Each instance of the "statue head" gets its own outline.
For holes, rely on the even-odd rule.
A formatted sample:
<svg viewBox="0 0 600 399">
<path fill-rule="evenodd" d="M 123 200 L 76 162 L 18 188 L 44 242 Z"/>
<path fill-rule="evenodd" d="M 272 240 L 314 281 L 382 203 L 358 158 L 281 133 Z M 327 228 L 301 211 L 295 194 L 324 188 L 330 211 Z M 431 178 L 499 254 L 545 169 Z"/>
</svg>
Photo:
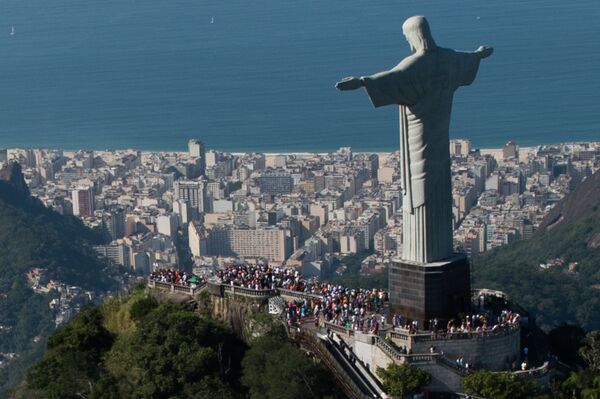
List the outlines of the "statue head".
<svg viewBox="0 0 600 399">
<path fill-rule="evenodd" d="M 423 16 L 414 16 L 407 19 L 402 26 L 403 33 L 409 43 L 411 50 L 415 52 L 425 52 L 435 50 L 437 47 L 431 34 L 428 22 Z"/>
</svg>

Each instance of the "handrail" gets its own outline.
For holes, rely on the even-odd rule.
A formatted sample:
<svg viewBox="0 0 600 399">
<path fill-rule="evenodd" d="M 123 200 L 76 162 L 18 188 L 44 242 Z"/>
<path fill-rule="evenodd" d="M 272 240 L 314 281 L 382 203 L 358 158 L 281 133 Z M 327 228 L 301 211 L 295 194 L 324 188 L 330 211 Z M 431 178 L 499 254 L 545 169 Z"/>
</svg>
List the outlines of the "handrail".
<svg viewBox="0 0 600 399">
<path fill-rule="evenodd" d="M 393 347 L 383 339 L 382 338 L 377 336 L 375 339 L 376 346 L 380 348 L 385 354 L 389 356 L 392 360 L 403 361 L 405 355 L 400 353 Z"/>
<path fill-rule="evenodd" d="M 441 354 L 437 359 L 437 362 L 443 366 L 444 366 L 452 371 L 461 375 L 461 376 L 465 376 L 471 373 L 471 369 L 463 368 L 459 366 L 455 363 L 451 361 Z"/>
<path fill-rule="evenodd" d="M 388 333 L 389 334 L 391 338 L 395 338 L 404 341 L 409 341 L 411 337 L 412 336 L 407 333 L 405 333 L 394 331 L 393 330 Z"/>
<path fill-rule="evenodd" d="M 547 360 L 545 363 L 540 366 L 539 367 L 527 370 L 519 370 L 512 373 L 515 376 L 519 378 L 528 378 L 534 376 L 540 376 L 546 374 L 550 369 L 549 364 L 550 364 Z"/>
</svg>

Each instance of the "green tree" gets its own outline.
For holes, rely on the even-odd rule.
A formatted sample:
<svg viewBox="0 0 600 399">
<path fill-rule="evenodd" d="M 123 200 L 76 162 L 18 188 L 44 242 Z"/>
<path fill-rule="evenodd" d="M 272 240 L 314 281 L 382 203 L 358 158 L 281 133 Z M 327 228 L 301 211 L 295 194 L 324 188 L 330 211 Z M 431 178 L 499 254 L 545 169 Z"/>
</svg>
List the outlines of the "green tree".
<svg viewBox="0 0 600 399">
<path fill-rule="evenodd" d="M 93 398 L 99 398 L 103 397 L 111 392 L 110 385 L 98 366 L 101 362 L 103 354 L 112 346 L 113 337 L 102 325 L 102 316 L 98 308 L 89 307 L 83 309 L 73 321 L 50 336 L 47 343 L 47 350 L 42 360 L 28 371 L 27 382 L 31 388 L 42 391 L 45 397 L 51 399 L 84 397 Z"/>
<path fill-rule="evenodd" d="M 394 398 L 403 398 L 406 394 L 422 390 L 430 381 L 431 377 L 426 371 L 404 364 L 400 364 L 400 365 L 392 363 L 386 369 L 378 367 L 376 371 L 377 375 L 382 378 L 384 390 Z"/>
<path fill-rule="evenodd" d="M 129 311 L 131 319 L 140 322 L 153 310 L 158 306 L 158 302 L 154 297 L 148 296 L 143 296 L 143 297 L 133 302 Z"/>
<path fill-rule="evenodd" d="M 250 399 L 284 399 L 307 398 L 322 398 L 333 393 L 332 382 L 326 369 L 316 363 L 278 334 L 272 333 L 256 339 L 242 361 L 243 372 L 242 377 L 242 383 L 249 389 Z"/>
<path fill-rule="evenodd" d="M 130 391 L 122 394 L 133 398 L 158 398 L 178 396 L 187 391 L 186 397 L 208 397 L 211 391 L 202 391 L 218 385 L 220 391 L 233 395 L 233 390 L 241 357 L 241 346 L 234 336 L 221 325 L 212 319 L 203 318 L 175 304 L 161 304 L 145 315 L 131 341 L 129 357 L 142 372 L 137 375 L 135 383 L 129 386 Z"/>
<path fill-rule="evenodd" d="M 87 398 L 91 399 L 112 398 L 218 398 L 227 399 L 242 396 L 245 392 L 239 385 L 242 354 L 245 348 L 222 324 L 210 318 L 202 317 L 178 305 L 166 303 L 160 304 L 142 292 L 137 291 L 130 295 L 109 300 L 101 308 L 93 307 L 86 308 L 74 319 L 49 337 L 46 352 L 42 360 L 30 368 L 26 382 L 15 389 L 13 396 L 17 398 Z"/>
<path fill-rule="evenodd" d="M 600 331 L 592 331 L 585 336 L 584 341 L 584 346 L 579 350 L 579 354 L 587 364 L 589 368 L 593 373 L 600 374 Z"/>
<path fill-rule="evenodd" d="M 588 370 L 575 373 L 571 373 L 566 380 L 554 387 L 553 392 L 553 397 L 559 399 L 596 399 L 600 398 L 600 376 Z"/>
<path fill-rule="evenodd" d="M 491 372 L 482 370 L 473 373 L 463 379 L 463 383 L 466 393 L 484 397 L 488 399 L 530 399 L 540 394 L 541 390 L 537 383 L 529 380 L 516 378 L 513 374 L 504 372 Z"/>
</svg>

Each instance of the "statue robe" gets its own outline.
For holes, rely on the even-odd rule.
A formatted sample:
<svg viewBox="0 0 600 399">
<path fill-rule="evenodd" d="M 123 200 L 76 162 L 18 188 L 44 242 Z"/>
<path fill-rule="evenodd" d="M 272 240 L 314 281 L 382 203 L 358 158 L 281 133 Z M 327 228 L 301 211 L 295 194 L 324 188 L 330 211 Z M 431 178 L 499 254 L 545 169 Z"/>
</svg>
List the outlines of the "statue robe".
<svg viewBox="0 0 600 399">
<path fill-rule="evenodd" d="M 464 53 L 438 47 L 434 50 L 412 54 L 391 70 L 378 73 L 364 79 L 366 91 L 375 107 L 395 104 L 400 106 L 400 136 L 401 170 L 403 193 L 403 248 L 402 259 L 415 262 L 426 263 L 445 259 L 453 256 L 452 205 L 452 197 L 449 146 L 449 124 L 454 91 L 459 87 L 471 84 L 476 76 L 480 60 L 476 53 Z"/>
</svg>

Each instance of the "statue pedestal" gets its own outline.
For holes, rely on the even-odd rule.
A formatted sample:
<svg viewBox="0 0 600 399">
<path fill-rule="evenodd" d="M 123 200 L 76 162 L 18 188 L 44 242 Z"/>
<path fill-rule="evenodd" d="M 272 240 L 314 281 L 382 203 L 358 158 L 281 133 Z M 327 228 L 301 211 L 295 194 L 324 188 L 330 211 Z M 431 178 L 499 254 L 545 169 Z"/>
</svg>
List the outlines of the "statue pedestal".
<svg viewBox="0 0 600 399">
<path fill-rule="evenodd" d="M 461 313 L 465 314 L 470 311 L 471 301 L 470 272 L 468 259 L 462 254 L 455 254 L 454 257 L 441 261 L 429 263 L 419 263 L 398 259 L 393 261 L 389 270 L 389 287 L 391 314 L 400 314 L 404 319 L 419 320 L 419 328 L 429 328 L 429 320 L 437 317 L 440 323 L 439 327 L 444 328 L 448 319 L 455 318 Z"/>
</svg>

